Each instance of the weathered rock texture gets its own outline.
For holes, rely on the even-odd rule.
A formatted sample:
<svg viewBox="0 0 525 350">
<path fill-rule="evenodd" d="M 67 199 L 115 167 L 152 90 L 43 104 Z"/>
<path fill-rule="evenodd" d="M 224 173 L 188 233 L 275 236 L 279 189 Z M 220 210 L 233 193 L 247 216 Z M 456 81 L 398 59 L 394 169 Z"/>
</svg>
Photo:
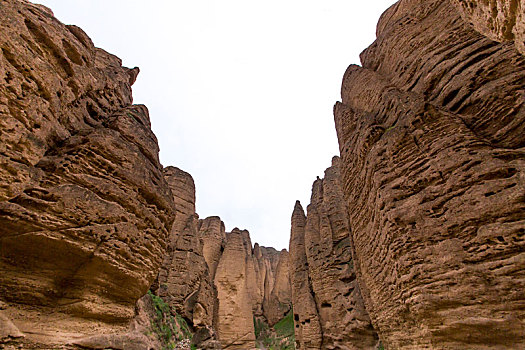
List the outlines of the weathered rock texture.
<svg viewBox="0 0 525 350">
<path fill-rule="evenodd" d="M 248 258 L 251 254 L 251 245 L 246 239 L 246 234 L 235 228 L 232 232 L 227 234 L 224 251 L 217 268 L 215 277 L 215 281 L 218 292 L 219 308 L 218 312 L 219 316 L 218 333 L 224 349 L 250 349 L 255 347 L 255 333 L 254 331 L 251 292 L 249 284 L 249 269 Z"/>
<path fill-rule="evenodd" d="M 191 175 L 175 167 L 166 167 L 164 171 L 164 176 L 170 187 L 176 207 L 175 220 L 170 232 L 168 249 L 158 277 L 156 293 L 181 315 L 198 331 L 202 329 L 211 330 L 214 325 L 214 318 L 216 310 L 217 293 L 210 275 L 206 261 L 203 254 L 203 248 L 198 229 L 199 220 L 195 212 L 195 185 Z M 214 334 L 210 334 L 210 338 L 214 338 Z"/>
<path fill-rule="evenodd" d="M 466 21 L 473 25 L 476 30 L 493 40 L 501 42 L 506 41 L 513 41 L 520 52 L 525 54 L 525 2 L 522 0 L 493 0 L 489 1 L 469 0 L 453 0 L 460 10 L 463 17 Z"/>
<path fill-rule="evenodd" d="M 132 104 L 131 87 L 139 70 L 122 67 L 118 58 L 94 46 L 88 36 L 78 27 L 64 25 L 55 19 L 50 10 L 24 1 L 4 0 L 0 6 L 0 139 L 0 297 L 8 306 L 4 313 L 22 333 L 31 330 L 51 339 L 60 337 L 51 328 L 67 324 L 64 320 L 50 324 L 44 315 L 50 313 L 61 319 L 57 312 L 110 322 L 128 320 L 133 317 L 136 302 L 148 289 L 155 277 L 165 252 L 168 233 L 174 217 L 173 200 L 159 163 L 157 141 L 151 130 L 147 109 L 143 106 Z M 93 329 L 89 329 L 80 322 L 70 322 L 68 338 Z M 23 311 L 24 304 L 42 308 Z"/>
<path fill-rule="evenodd" d="M 291 307 L 291 294 L 289 278 L 288 255 L 286 250 L 279 252 L 272 248 L 261 247 L 257 244 L 252 248 L 249 232 L 245 230 L 234 229 L 231 233 L 224 233 L 224 225 L 217 216 L 200 221 L 200 232 L 204 243 L 206 260 L 214 274 L 214 280 L 218 293 L 217 329 L 223 348 L 228 349 L 247 349 L 255 347 L 254 317 L 261 318 L 271 325 L 282 319 Z"/>
<path fill-rule="evenodd" d="M 292 306 L 289 261 L 289 253 L 284 249 L 279 252 L 277 256 L 277 265 L 274 270 L 270 269 L 266 269 L 266 277 L 263 279 L 264 283 L 263 317 L 264 315 L 267 320 L 269 325 L 272 326 L 282 319 L 290 310 Z M 264 260 L 257 258 L 258 261 Z"/>
<path fill-rule="evenodd" d="M 348 215 L 344 202 L 339 179 L 339 157 L 334 157 L 332 166 L 326 170 L 324 179 L 318 179 L 313 183 L 311 202 L 307 209 L 307 216 L 304 231 L 299 229 L 301 220 L 300 210 L 296 208 L 294 233 L 298 235 L 304 233 L 304 238 L 296 236 L 291 242 L 290 249 L 294 256 L 306 261 L 306 271 L 299 273 L 296 278 L 308 278 L 304 281 L 295 280 L 304 289 L 295 295 L 293 300 L 296 330 L 296 340 L 300 348 L 345 349 L 376 349 L 378 338 L 371 324 L 370 318 L 365 308 L 355 273 L 351 249 L 351 240 Z M 311 326 L 305 321 L 313 317 L 301 315 L 304 293 L 309 293 L 315 302 L 315 311 L 321 331 L 312 332 L 302 330 Z M 301 261 L 294 262 L 295 266 L 299 266 Z M 314 308 L 310 307 L 310 314 L 314 312 Z M 305 249 L 299 255 L 299 249 Z M 304 247 L 300 246 L 303 239 Z"/>
<path fill-rule="evenodd" d="M 215 273 L 221 257 L 226 239 L 225 229 L 225 225 L 219 217 L 215 216 L 213 217 L 209 217 L 203 220 L 199 220 L 199 236 L 202 241 L 203 247 L 203 255 L 208 265 L 211 279 L 214 280 L 215 276 Z"/>
<path fill-rule="evenodd" d="M 335 118 L 340 147 L 342 185 L 350 222 L 354 253 L 354 263 L 363 298 L 373 324 L 388 349 L 482 349 L 521 348 L 525 346 L 524 312 L 525 268 L 525 157 L 524 106 L 525 60 L 512 43 L 498 43 L 477 32 L 463 20 L 455 6 L 448 0 L 402 0 L 385 12 L 379 21 L 376 42 L 360 56 L 364 67 L 350 66 L 343 79 L 342 102 L 335 105 Z"/>
<path fill-rule="evenodd" d="M 295 205 L 291 220 L 290 255 L 290 275 L 295 327 L 296 347 L 299 349 L 320 349 L 322 342 L 322 335 L 318 312 L 316 303 L 312 294 L 312 289 L 309 277 L 308 265 L 305 246 L 305 237 L 306 217 L 301 205 L 298 200 Z"/>
</svg>

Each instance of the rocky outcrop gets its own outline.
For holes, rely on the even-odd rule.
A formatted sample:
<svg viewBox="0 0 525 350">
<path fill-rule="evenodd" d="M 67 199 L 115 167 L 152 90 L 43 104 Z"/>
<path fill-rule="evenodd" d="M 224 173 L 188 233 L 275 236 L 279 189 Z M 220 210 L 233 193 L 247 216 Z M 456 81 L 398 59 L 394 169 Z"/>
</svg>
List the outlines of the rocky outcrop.
<svg viewBox="0 0 525 350">
<path fill-rule="evenodd" d="M 203 249 L 198 229 L 199 220 L 195 212 L 195 185 L 191 175 L 175 167 L 166 167 L 164 171 L 164 176 L 169 185 L 173 195 L 176 209 L 175 218 L 170 233 L 167 253 L 164 260 L 158 277 L 156 294 L 164 300 L 192 325 L 197 332 L 202 329 L 211 331 L 207 339 L 213 339 L 215 336 L 213 332 L 217 293 L 210 275 L 206 261 L 203 254 Z"/>
<path fill-rule="evenodd" d="M 352 257 L 352 240 L 350 234 L 348 215 L 344 202 L 339 177 L 339 157 L 334 157 L 330 168 L 326 169 L 324 179 L 317 179 L 313 184 L 311 202 L 307 208 L 307 216 L 302 229 L 303 215 L 299 206 L 295 208 L 292 227 L 295 236 L 290 243 L 290 250 L 293 255 L 292 264 L 296 266 L 294 282 L 301 290 L 294 294 L 293 302 L 295 315 L 296 339 L 299 348 L 316 349 L 376 349 L 378 341 L 378 337 L 372 326 L 370 318 L 365 308 L 357 280 Z M 311 319 L 316 319 L 315 328 L 312 333 Z M 304 271 L 298 271 L 298 267 L 303 267 Z M 304 293 L 309 293 L 305 300 Z"/>
<path fill-rule="evenodd" d="M 214 280 L 217 267 L 219 263 L 222 253 L 224 250 L 224 245 L 226 240 L 225 225 L 219 217 L 213 216 L 214 217 L 209 217 L 203 220 L 199 220 L 199 236 L 203 245 L 203 254 L 209 268 L 210 276 L 212 280 Z"/>
<path fill-rule="evenodd" d="M 334 110 L 341 155 L 341 176 L 345 202 L 348 209 L 354 254 L 354 265 L 366 308 L 385 347 L 391 349 L 420 349 L 425 348 L 458 349 L 519 348 L 525 346 L 523 300 L 525 261 L 525 208 L 524 97 L 525 60 L 512 43 L 498 43 L 480 34 L 462 19 L 456 7 L 449 0 L 402 0 L 385 12 L 379 21 L 376 42 L 360 56 L 364 67 L 350 66 L 344 76 L 342 88 L 342 102 L 337 103 Z"/>
<path fill-rule="evenodd" d="M 50 10 L 24 1 L 6 0 L 0 5 L 0 124 L 0 297 L 8 305 L 3 313 L 26 337 L 25 342 L 39 336 L 39 341 L 61 344 L 89 332 L 97 333 L 106 328 L 97 322 L 86 328 L 87 319 L 108 322 L 128 322 L 135 314 L 135 303 L 146 292 L 155 278 L 165 252 L 168 234 L 174 217 L 173 200 L 159 162 L 157 141 L 151 130 L 147 109 L 143 106 L 132 104 L 131 87 L 139 70 L 124 68 L 117 57 L 95 47 L 87 35 L 78 27 L 64 25 L 55 19 Z"/>
<path fill-rule="evenodd" d="M 263 305 L 263 314 L 267 320 L 269 326 L 272 326 L 285 317 L 291 309 L 292 304 L 291 295 L 289 253 L 284 249 L 279 252 L 276 269 L 273 276 L 270 274 L 271 270 L 267 272 L 265 283 L 265 289 Z"/>
<path fill-rule="evenodd" d="M 347 212 L 339 179 L 339 157 L 334 157 L 331 168 L 326 169 L 324 179 L 317 178 L 313 185 L 311 201 L 307 209 L 308 213 L 304 229 L 304 247 L 299 246 L 302 242 L 296 238 L 290 244 L 290 249 L 296 257 L 306 258 L 306 270 L 301 275 L 308 280 L 300 281 L 309 292 L 315 303 L 315 309 L 321 332 L 305 332 L 302 328 L 311 327 L 309 323 L 304 324 L 301 320 L 309 318 L 300 314 L 303 301 L 301 293 L 293 297 L 294 312 L 299 316 L 296 320 L 296 339 L 299 344 L 312 344 L 305 348 L 340 349 L 373 349 L 377 347 L 378 337 L 372 326 L 369 315 L 365 308 L 356 276 L 352 256 L 350 229 Z M 294 252 L 304 248 L 300 255 Z M 301 265 L 300 261 L 294 262 L 295 266 Z M 300 210 L 296 208 L 297 214 L 300 218 Z M 295 218 L 297 230 L 300 226 Z"/>
<path fill-rule="evenodd" d="M 254 320 L 272 325 L 284 317 L 291 307 L 291 295 L 288 264 L 288 254 L 286 250 L 279 252 L 273 248 L 260 247 L 257 243 L 252 247 L 249 231 L 235 228 L 231 233 L 224 233 L 224 225 L 218 217 L 211 217 L 201 221 L 200 226 L 200 233 L 205 249 L 205 257 L 212 272 L 215 266 L 214 282 L 218 292 L 217 325 L 218 335 L 224 349 L 246 349 L 255 347 L 255 339 Z"/>
<path fill-rule="evenodd" d="M 303 208 L 298 200 L 295 205 L 291 220 L 290 255 L 290 265 L 291 269 L 290 276 L 294 316 L 296 347 L 298 349 L 320 349 L 322 342 L 322 336 L 317 307 L 313 295 L 309 277 L 308 264 L 305 246 L 305 236 L 306 218 Z"/>
<path fill-rule="evenodd" d="M 215 282 L 218 292 L 219 308 L 218 313 L 219 317 L 218 331 L 220 340 L 224 349 L 250 349 L 255 347 L 255 331 L 254 331 L 251 292 L 249 284 L 249 267 L 248 263 L 251 252 L 251 245 L 246 239 L 246 234 L 236 228 L 232 232 L 227 234 L 224 251 L 217 267 L 215 278 Z"/>
<path fill-rule="evenodd" d="M 458 7 L 464 19 L 471 24 L 478 31 L 493 40 L 501 42 L 506 41 L 513 41 L 520 52 L 525 55 L 525 2 L 522 0 L 498 0 L 490 1 L 468 0 L 452 0 Z"/>
</svg>

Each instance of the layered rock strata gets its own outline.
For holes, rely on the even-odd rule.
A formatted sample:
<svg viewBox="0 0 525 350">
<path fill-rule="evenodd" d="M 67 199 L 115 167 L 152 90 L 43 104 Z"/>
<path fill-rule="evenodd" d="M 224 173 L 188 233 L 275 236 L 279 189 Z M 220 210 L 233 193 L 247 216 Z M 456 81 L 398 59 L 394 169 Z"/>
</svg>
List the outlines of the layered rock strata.
<svg viewBox="0 0 525 350">
<path fill-rule="evenodd" d="M 166 167 L 164 171 L 164 176 L 170 187 L 176 207 L 175 218 L 170 233 L 167 252 L 158 276 L 156 293 L 181 315 L 193 326 L 195 331 L 204 336 L 204 332 L 210 333 L 206 339 L 214 340 L 215 336 L 213 331 L 217 300 L 217 293 L 209 272 L 208 266 L 203 254 L 203 248 L 198 229 L 199 221 L 195 209 L 195 185 L 191 175 L 175 167 Z"/>
<path fill-rule="evenodd" d="M 167 237 L 174 218 L 174 203 L 159 162 L 157 140 L 152 132 L 146 107 L 132 104 L 131 87 L 139 70 L 122 67 L 120 59 L 94 46 L 88 36 L 78 27 L 64 25 L 55 19 L 49 9 L 23 1 L 5 0 L 0 5 L 0 124 L 0 298 L 7 303 L 1 319 L 8 318 L 20 332 L 26 334 L 25 342 L 40 341 L 49 344 L 62 344 L 91 332 L 100 332 L 100 322 L 86 328 L 87 319 L 108 322 L 128 322 L 135 314 L 135 305 L 154 280 L 166 250 Z"/>
<path fill-rule="evenodd" d="M 372 326 L 370 318 L 365 308 L 357 280 L 352 257 L 352 240 L 350 233 L 348 214 L 344 203 L 339 172 L 339 157 L 334 157 L 331 167 L 326 170 L 324 179 L 317 179 L 312 186 L 311 202 L 307 208 L 307 215 L 305 219 L 300 205 L 296 205 L 292 219 L 292 236 L 290 244 L 293 266 L 292 279 L 294 286 L 293 299 L 297 348 L 314 349 L 376 349 L 378 341 L 378 337 Z"/>
<path fill-rule="evenodd" d="M 367 310 L 385 347 L 391 349 L 459 349 L 520 348 L 525 346 L 523 295 L 525 288 L 525 200 L 524 103 L 525 59 L 512 43 L 495 42 L 476 31 L 460 15 L 457 8 L 449 1 L 425 0 L 402 0 L 385 12 L 379 21 L 376 42 L 360 56 L 364 67 L 350 66 L 343 77 L 342 102 L 337 103 L 334 110 L 341 155 L 341 180 L 350 222 L 356 273 Z"/>
</svg>

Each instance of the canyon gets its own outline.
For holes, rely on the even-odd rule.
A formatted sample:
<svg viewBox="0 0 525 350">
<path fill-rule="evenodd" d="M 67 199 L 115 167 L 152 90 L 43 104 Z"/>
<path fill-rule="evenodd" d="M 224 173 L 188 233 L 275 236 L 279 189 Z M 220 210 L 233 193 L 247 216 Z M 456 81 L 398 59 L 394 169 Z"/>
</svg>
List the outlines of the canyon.
<svg viewBox="0 0 525 350">
<path fill-rule="evenodd" d="M 190 174 L 174 166 L 162 166 L 159 160 L 159 147 L 145 106 L 133 104 L 132 87 L 140 70 L 125 68 L 117 57 L 97 47 L 80 27 L 60 23 L 49 8 L 22 0 L 1 0 L 0 6 L 0 348 L 13 349 L 320 349 L 519 349 L 525 347 L 525 3 L 521 0 L 400 0 L 383 13 L 377 26 L 376 41 L 361 53 L 361 66 L 350 65 L 343 76 L 340 100 L 333 109 L 340 154 L 333 157 L 331 166 L 313 182 L 310 201 L 305 210 L 297 200 L 291 218 L 289 252 L 253 244 L 248 230 L 233 228 L 230 233 L 218 215 L 201 219 L 196 211 L 197 185 Z"/>
</svg>

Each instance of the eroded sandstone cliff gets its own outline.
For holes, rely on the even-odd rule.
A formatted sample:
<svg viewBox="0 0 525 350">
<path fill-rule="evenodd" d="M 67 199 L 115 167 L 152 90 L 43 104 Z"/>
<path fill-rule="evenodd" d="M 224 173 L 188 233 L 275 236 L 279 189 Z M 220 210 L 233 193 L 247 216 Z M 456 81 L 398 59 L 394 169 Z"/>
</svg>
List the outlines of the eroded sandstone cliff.
<svg viewBox="0 0 525 350">
<path fill-rule="evenodd" d="M 254 319 L 259 319 L 268 324 L 273 325 L 284 317 L 291 307 L 291 295 L 288 264 L 288 255 L 286 250 L 279 252 L 272 248 L 261 247 L 256 243 L 253 248 L 248 230 L 233 229 L 231 233 L 224 233 L 224 226 L 219 218 L 213 217 L 203 220 L 200 231 L 209 238 L 210 252 L 207 259 L 213 266 L 218 261 L 214 280 L 218 293 L 218 316 L 217 328 L 219 337 L 224 349 L 248 349 L 255 348 L 255 338 Z M 220 241 L 221 236 L 225 238 Z"/>
<path fill-rule="evenodd" d="M 199 341 L 207 344 L 199 344 L 200 347 L 211 348 L 216 348 L 214 326 L 214 320 L 216 320 L 217 292 L 210 274 L 203 252 L 203 247 L 198 229 L 199 222 L 198 216 L 195 212 L 195 185 L 191 175 L 175 167 L 166 167 L 164 171 L 164 176 L 170 187 L 173 196 L 176 209 L 174 222 L 169 236 L 167 253 L 161 267 L 156 285 L 156 294 L 162 298 L 169 305 L 175 309 L 177 313 L 183 316 L 199 335 Z"/>
<path fill-rule="evenodd" d="M 350 235 L 348 213 L 344 204 L 339 172 L 339 157 L 334 157 L 330 168 L 325 171 L 325 177 L 314 182 L 312 189 L 311 201 L 307 208 L 307 215 L 305 219 L 299 205 L 296 206 L 292 220 L 292 236 L 290 244 L 290 250 L 295 268 L 292 273 L 294 288 L 293 299 L 297 349 L 375 349 L 378 343 L 378 337 L 372 326 L 370 318 L 365 308 L 356 276 L 351 249 L 352 239 Z"/>
<path fill-rule="evenodd" d="M 334 111 L 341 156 L 341 176 L 345 202 L 348 209 L 355 269 L 367 311 L 385 347 L 389 349 L 483 349 L 520 348 L 525 346 L 523 295 L 525 288 L 525 151 L 525 111 L 524 107 L 525 59 L 511 42 L 496 42 L 475 30 L 486 27 L 485 6 L 501 2 L 474 2 L 481 10 L 470 7 L 463 16 L 450 0 L 401 0 L 384 13 L 378 25 L 377 40 L 361 56 L 363 67 L 350 66 L 343 77 L 342 101 L 336 104 Z M 515 20 L 493 10 L 496 40 L 501 23 Z M 468 15 L 474 26 L 463 19 Z M 519 2 L 507 1 L 512 7 Z"/>
<path fill-rule="evenodd" d="M 4 0 L 0 7 L 0 124 L 0 297 L 5 303 L 1 318 L 8 319 L 25 335 L 25 343 L 37 342 L 62 344 L 105 328 L 104 323 L 119 327 L 134 317 L 136 301 L 144 295 L 155 278 L 165 252 L 167 240 L 174 216 L 173 199 L 159 162 L 157 140 L 151 130 L 147 109 L 143 106 L 132 104 L 131 87 L 139 70 L 124 68 L 117 57 L 95 47 L 87 35 L 78 27 L 64 25 L 55 19 L 50 10 L 24 1 Z"/>
</svg>

